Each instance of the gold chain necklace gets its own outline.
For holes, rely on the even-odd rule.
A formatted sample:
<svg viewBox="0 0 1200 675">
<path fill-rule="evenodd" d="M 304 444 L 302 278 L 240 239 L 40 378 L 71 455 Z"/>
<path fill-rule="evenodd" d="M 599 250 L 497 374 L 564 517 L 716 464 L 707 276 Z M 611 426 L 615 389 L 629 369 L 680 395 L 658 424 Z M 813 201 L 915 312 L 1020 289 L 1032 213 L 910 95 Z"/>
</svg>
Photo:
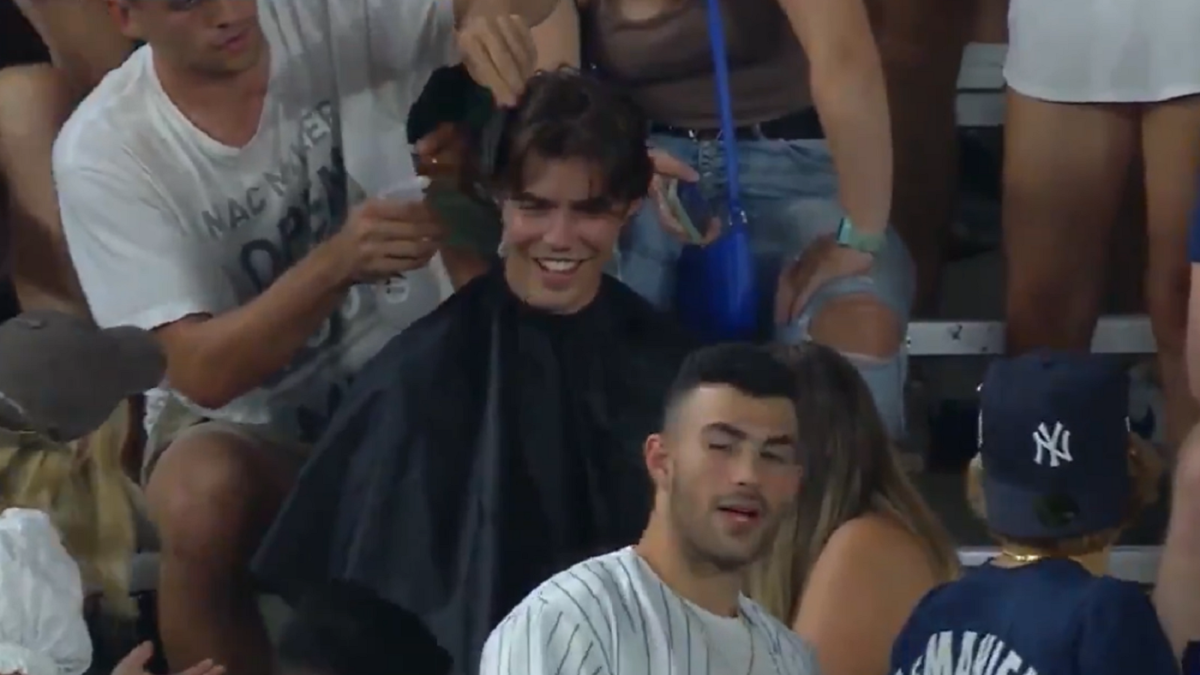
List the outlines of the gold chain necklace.
<svg viewBox="0 0 1200 675">
<path fill-rule="evenodd" d="M 1026 554 L 1018 553 L 1006 550 L 1001 550 L 1000 556 L 1005 557 L 1019 564 L 1027 564 L 1039 561 L 1048 558 L 1049 556 L 1042 554 Z"/>
</svg>

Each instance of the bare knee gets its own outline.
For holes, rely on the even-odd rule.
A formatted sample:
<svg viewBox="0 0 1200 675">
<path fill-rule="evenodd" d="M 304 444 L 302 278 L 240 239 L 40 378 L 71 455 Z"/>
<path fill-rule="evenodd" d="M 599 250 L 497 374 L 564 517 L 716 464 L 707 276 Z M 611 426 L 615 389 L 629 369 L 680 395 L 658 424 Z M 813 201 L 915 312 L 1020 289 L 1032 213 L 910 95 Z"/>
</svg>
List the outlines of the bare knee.
<svg viewBox="0 0 1200 675">
<path fill-rule="evenodd" d="M 188 435 L 175 442 L 165 451 L 151 475 L 147 490 L 148 506 L 162 541 L 165 555 L 214 569 L 232 570 L 245 563 L 252 553 L 257 540 L 257 531 L 265 527 L 262 507 L 264 495 L 259 469 L 251 459 L 256 449 L 248 441 L 227 433 L 215 432 Z"/>
<path fill-rule="evenodd" d="M 873 296 L 865 293 L 856 293 L 834 298 L 824 303 L 816 313 L 809 327 L 809 335 L 814 341 L 834 348 L 844 353 L 882 359 L 890 358 L 898 353 L 904 339 L 904 326 L 895 312 Z"/>
</svg>

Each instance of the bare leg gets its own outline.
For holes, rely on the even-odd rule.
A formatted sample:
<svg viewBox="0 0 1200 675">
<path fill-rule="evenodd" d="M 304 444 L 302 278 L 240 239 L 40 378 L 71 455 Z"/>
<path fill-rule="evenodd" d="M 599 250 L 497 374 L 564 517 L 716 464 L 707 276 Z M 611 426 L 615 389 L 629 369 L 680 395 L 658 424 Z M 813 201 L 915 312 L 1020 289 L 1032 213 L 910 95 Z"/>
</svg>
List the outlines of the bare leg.
<svg viewBox="0 0 1200 675">
<path fill-rule="evenodd" d="M 946 237 L 953 218 L 957 185 L 957 133 L 955 115 L 956 84 L 974 10 L 975 0 L 885 0 L 879 4 L 879 45 L 888 85 L 895 160 L 892 222 L 911 253 L 917 268 L 916 312 L 927 312 L 934 302 Z"/>
<path fill-rule="evenodd" d="M 11 232 L 12 273 L 18 296 L 23 308 L 52 308 L 87 315 L 87 306 L 71 265 L 61 227 L 51 165 L 52 146 L 58 131 L 73 109 L 75 102 L 71 89 L 59 70 L 47 65 L 33 65 L 0 70 L 0 169 L 8 189 L 8 204 L 4 210 Z"/>
<path fill-rule="evenodd" d="M 1157 345 L 1166 416 L 1166 440 L 1174 448 L 1197 420 L 1197 405 L 1188 388 L 1184 356 L 1189 284 L 1189 266 L 1186 252 L 1190 219 L 1196 201 L 1198 180 L 1200 176 L 1200 97 L 1191 97 L 1145 106 L 1141 130 L 1144 159 L 1147 203 L 1148 263 L 1146 275 L 1146 302 Z"/>
<path fill-rule="evenodd" d="M 147 490 L 148 505 L 162 541 L 159 593 L 159 627 L 173 673 L 208 657 L 227 667 L 230 675 L 268 675 L 272 668 L 272 653 L 247 565 L 293 483 L 300 461 L 277 448 L 256 445 L 234 434 L 197 428 L 188 431 L 165 451 L 152 473 Z"/>
<path fill-rule="evenodd" d="M 1012 354 L 1039 347 L 1088 350 L 1105 287 L 1108 245 L 1130 167 L 1139 142 L 1139 117 L 1135 107 L 1060 104 L 1036 100 L 1010 91 L 1008 97 L 1003 200 L 1004 244 L 1007 268 L 1007 347 Z"/>
</svg>

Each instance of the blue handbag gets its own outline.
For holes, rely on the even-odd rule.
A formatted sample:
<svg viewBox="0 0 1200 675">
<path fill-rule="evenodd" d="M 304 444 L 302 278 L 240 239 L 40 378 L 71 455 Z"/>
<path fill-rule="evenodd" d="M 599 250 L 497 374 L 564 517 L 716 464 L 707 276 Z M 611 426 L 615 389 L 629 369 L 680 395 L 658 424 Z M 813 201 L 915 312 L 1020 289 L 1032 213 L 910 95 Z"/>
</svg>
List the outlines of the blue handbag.
<svg viewBox="0 0 1200 675">
<path fill-rule="evenodd" d="M 719 0 L 706 0 L 709 36 L 712 52 L 727 180 L 727 209 L 721 235 L 708 246 L 685 246 L 678 264 L 677 277 L 676 310 L 682 323 L 707 342 L 754 340 L 757 334 L 759 298 L 754 258 L 750 242 L 746 213 L 741 205 L 736 137 L 732 111 L 727 52 L 719 4 Z"/>
</svg>

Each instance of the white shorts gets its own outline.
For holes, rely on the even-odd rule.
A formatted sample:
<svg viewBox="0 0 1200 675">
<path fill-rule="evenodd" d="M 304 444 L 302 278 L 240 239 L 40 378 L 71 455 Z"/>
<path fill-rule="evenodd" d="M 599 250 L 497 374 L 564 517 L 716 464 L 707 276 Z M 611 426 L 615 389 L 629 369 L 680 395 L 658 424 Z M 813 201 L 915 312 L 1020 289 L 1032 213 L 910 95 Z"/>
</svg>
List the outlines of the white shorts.
<svg viewBox="0 0 1200 675">
<path fill-rule="evenodd" d="M 1009 87 L 1026 96 L 1056 102 L 1156 102 L 1200 93 L 1200 0 L 1011 0 L 1009 15 L 1009 47 L 1004 74 Z"/>
</svg>

